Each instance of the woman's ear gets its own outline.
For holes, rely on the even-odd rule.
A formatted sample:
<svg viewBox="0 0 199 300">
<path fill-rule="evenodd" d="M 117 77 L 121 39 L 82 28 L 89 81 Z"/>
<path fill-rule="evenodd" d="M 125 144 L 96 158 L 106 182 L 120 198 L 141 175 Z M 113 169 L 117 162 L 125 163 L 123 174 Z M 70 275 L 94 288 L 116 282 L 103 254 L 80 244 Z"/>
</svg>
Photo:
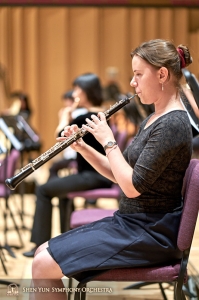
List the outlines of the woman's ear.
<svg viewBox="0 0 199 300">
<path fill-rule="evenodd" d="M 168 76 L 168 69 L 164 67 L 161 67 L 159 70 L 159 75 L 160 83 L 163 83 L 167 80 Z"/>
</svg>

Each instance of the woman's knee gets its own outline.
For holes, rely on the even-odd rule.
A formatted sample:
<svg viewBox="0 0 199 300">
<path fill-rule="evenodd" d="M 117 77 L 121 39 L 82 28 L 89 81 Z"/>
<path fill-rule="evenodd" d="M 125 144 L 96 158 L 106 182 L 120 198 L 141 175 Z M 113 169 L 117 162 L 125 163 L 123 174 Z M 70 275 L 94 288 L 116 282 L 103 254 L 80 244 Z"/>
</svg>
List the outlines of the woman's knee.
<svg viewBox="0 0 199 300">
<path fill-rule="evenodd" d="M 44 185 L 45 184 L 36 186 L 36 188 L 35 192 L 37 196 L 39 196 L 43 194 L 44 192 Z"/>
<path fill-rule="evenodd" d="M 42 256 L 40 256 L 40 255 L 42 251 L 38 250 L 40 249 L 38 248 L 35 254 L 32 265 L 32 276 L 34 279 L 38 279 L 42 277 L 42 274 L 47 270 L 45 270 L 47 267 L 47 263 L 44 263 L 45 259 L 42 254 Z M 44 267 L 45 265 L 45 269 Z"/>
<path fill-rule="evenodd" d="M 39 184 L 36 188 L 36 192 L 35 190 L 37 200 L 36 203 L 38 202 L 42 203 L 47 202 L 45 203 L 50 203 L 50 201 L 53 195 L 51 195 L 51 184 L 50 186 L 48 181 L 47 183 L 40 185 Z M 51 183 L 52 185 L 52 180 Z"/>
<path fill-rule="evenodd" d="M 42 250 L 36 254 L 33 260 L 32 267 L 32 275 L 33 279 L 60 279 L 65 275 L 63 275 L 61 270 L 57 263 L 54 260 L 46 249 Z"/>
<path fill-rule="evenodd" d="M 39 255 L 37 254 L 44 250 L 49 246 L 48 243 L 49 242 L 44 242 L 46 243 L 41 244 L 37 249 L 35 252 L 34 256 Z"/>
</svg>

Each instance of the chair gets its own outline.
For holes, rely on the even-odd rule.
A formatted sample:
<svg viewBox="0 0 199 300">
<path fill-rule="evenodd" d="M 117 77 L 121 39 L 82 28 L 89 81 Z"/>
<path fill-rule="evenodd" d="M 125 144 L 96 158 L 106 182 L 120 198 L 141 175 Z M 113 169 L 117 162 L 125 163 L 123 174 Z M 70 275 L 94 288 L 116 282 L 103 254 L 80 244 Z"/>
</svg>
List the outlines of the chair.
<svg viewBox="0 0 199 300">
<path fill-rule="evenodd" d="M 81 197 L 87 200 L 96 200 L 100 198 L 115 199 L 119 201 L 120 197 L 121 190 L 117 184 L 113 184 L 110 188 L 102 188 L 90 190 L 85 191 L 73 192 L 67 194 L 67 199 L 70 199 L 65 204 L 64 210 L 65 208 L 64 220 L 61 220 L 61 222 L 64 222 L 64 231 L 67 231 L 73 228 L 75 228 L 79 226 L 84 225 L 104 217 L 105 216 L 113 215 L 114 210 L 108 210 L 96 208 L 89 208 L 78 210 L 72 211 L 72 206 L 74 198 L 79 197 Z"/>
<path fill-rule="evenodd" d="M 112 216 L 115 210 L 111 209 L 88 208 L 84 209 L 78 210 L 72 212 L 71 214 L 70 221 L 70 229 L 78 227 L 92 222 L 108 216 Z M 119 200 L 121 191 L 118 185 L 114 184 L 113 184 L 111 188 L 104 188 L 78 192 L 70 193 L 69 193 L 67 197 L 72 200 L 76 197 L 82 197 L 88 200 L 91 199 L 107 198 L 108 199 L 115 199 Z"/>
<path fill-rule="evenodd" d="M 163 288 L 162 283 L 169 283 L 174 285 L 174 300 L 186 300 L 182 285 L 187 281 L 187 267 L 193 236 L 198 215 L 199 205 L 199 159 L 192 159 L 186 172 L 184 179 L 182 192 L 184 200 L 184 206 L 179 229 L 177 241 L 178 248 L 182 251 L 182 259 L 173 263 L 168 262 L 167 265 L 152 267 L 111 269 L 89 280 L 90 281 L 111 281 L 136 282 L 141 281 L 142 286 L 145 285 L 155 283 L 159 284 L 160 289 L 164 299 L 167 299 L 166 295 Z M 75 300 L 82 300 L 86 299 L 86 289 L 82 289 L 86 286 L 87 282 L 80 282 L 77 287 L 81 289 L 79 290 L 75 292 Z"/>
<path fill-rule="evenodd" d="M 8 244 L 7 243 L 7 231 L 8 233 L 7 218 L 9 214 L 14 224 L 14 227 L 19 237 L 20 243 L 21 241 L 21 246 L 23 246 L 23 242 L 13 213 L 8 201 L 10 196 L 12 192 L 6 185 L 5 182 L 6 178 L 8 178 L 13 177 L 16 169 L 18 160 L 20 156 L 20 152 L 16 149 L 12 149 L 9 154 L 8 153 L 3 161 L 1 161 L 2 167 L 0 170 L 0 198 L 4 198 L 5 200 L 5 207 L 3 212 L 4 220 L 4 227 L 5 245 L 3 246 L 9 253 L 12 257 L 15 257 L 15 255 Z"/>
</svg>

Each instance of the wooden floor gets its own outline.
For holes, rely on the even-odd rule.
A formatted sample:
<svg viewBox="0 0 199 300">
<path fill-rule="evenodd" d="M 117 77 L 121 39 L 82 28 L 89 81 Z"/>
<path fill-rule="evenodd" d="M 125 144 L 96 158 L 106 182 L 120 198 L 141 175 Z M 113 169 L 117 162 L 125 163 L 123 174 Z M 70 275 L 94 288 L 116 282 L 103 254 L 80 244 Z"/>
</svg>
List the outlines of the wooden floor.
<svg viewBox="0 0 199 300">
<path fill-rule="evenodd" d="M 21 244 L 18 234 L 13 228 L 13 223 L 10 217 L 8 219 L 8 226 L 10 229 L 7 235 L 7 242 L 16 257 L 12 257 L 7 250 L 3 249 L 4 257 L 5 255 L 4 262 L 8 273 L 6 275 L 0 261 L 0 280 L 8 281 L 11 283 L 19 283 L 20 287 L 18 290 L 19 294 L 18 296 L 14 296 L 7 295 L 8 291 L 8 286 L 5 284 L 0 284 L 0 300 L 22 300 L 29 299 L 29 294 L 26 290 L 30 287 L 32 258 L 26 258 L 21 254 L 35 245 L 29 242 L 30 238 L 30 229 L 32 225 L 35 205 L 35 196 L 32 194 L 26 194 L 23 198 L 23 201 L 19 195 L 13 195 L 9 201 L 11 207 L 15 214 L 15 218 L 20 229 L 20 234 L 23 244 Z M 163 298 L 157 285 L 153 285 L 137 290 L 124 290 L 123 288 L 128 286 L 132 283 L 117 283 L 111 282 L 105 283 L 93 282 L 88 285 L 88 287 L 98 288 L 96 287 L 107 288 L 106 292 L 90 293 L 87 294 L 87 300 L 131 300 L 150 300 L 163 299 Z M 199 221 L 196 226 L 190 258 L 189 272 L 194 275 L 196 279 L 199 278 Z M 54 197 L 53 202 L 54 206 L 53 211 L 53 229 L 52 236 L 55 236 L 60 233 L 59 222 L 59 213 L 57 205 L 58 199 Z M 2 212 L 4 205 L 4 200 L 0 199 L 0 241 L 3 246 L 5 243 L 5 236 L 3 232 L 4 224 Z M 99 199 L 97 203 L 98 206 L 103 208 L 117 208 L 117 201 L 113 199 L 114 200 Z M 81 209 L 84 203 L 84 199 L 78 198 L 75 203 L 77 209 Z M 23 212 L 24 210 L 23 223 L 17 211 L 17 208 L 21 208 L 22 202 L 24 207 Z M 171 286 L 166 291 L 169 300 L 173 300 L 173 291 Z M 68 278 L 63 278 L 67 288 Z M 198 299 L 197 297 L 190 298 L 195 300 Z M 76 282 L 74 282 L 74 286 L 76 286 Z M 37 170 L 37 176 L 39 174 Z M 54 298 L 56 300 L 56 294 Z"/>
</svg>

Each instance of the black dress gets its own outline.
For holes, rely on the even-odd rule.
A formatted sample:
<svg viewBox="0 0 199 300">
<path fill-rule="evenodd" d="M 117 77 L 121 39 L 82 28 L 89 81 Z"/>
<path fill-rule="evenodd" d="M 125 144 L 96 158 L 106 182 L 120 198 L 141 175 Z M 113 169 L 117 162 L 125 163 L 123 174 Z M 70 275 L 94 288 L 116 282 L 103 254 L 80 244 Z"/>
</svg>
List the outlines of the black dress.
<svg viewBox="0 0 199 300">
<path fill-rule="evenodd" d="M 102 271 L 119 267 L 130 267 L 151 266 L 181 258 L 181 253 L 177 247 L 177 235 L 183 204 L 181 193 L 183 178 L 191 158 L 192 148 L 192 140 L 191 127 L 186 112 L 181 110 L 177 110 L 168 113 L 162 116 L 151 125 L 145 129 L 147 118 L 142 124 L 138 133 L 133 141 L 124 152 L 124 156 L 127 161 L 133 168 L 133 175 L 132 182 L 141 195 L 135 198 L 127 198 L 123 193 L 120 202 L 120 208 L 115 213 L 113 217 L 109 217 L 75 229 L 53 238 L 49 242 L 49 249 L 51 254 L 62 270 L 63 274 L 68 277 L 72 277 L 80 281 L 84 281 Z"/>
</svg>

